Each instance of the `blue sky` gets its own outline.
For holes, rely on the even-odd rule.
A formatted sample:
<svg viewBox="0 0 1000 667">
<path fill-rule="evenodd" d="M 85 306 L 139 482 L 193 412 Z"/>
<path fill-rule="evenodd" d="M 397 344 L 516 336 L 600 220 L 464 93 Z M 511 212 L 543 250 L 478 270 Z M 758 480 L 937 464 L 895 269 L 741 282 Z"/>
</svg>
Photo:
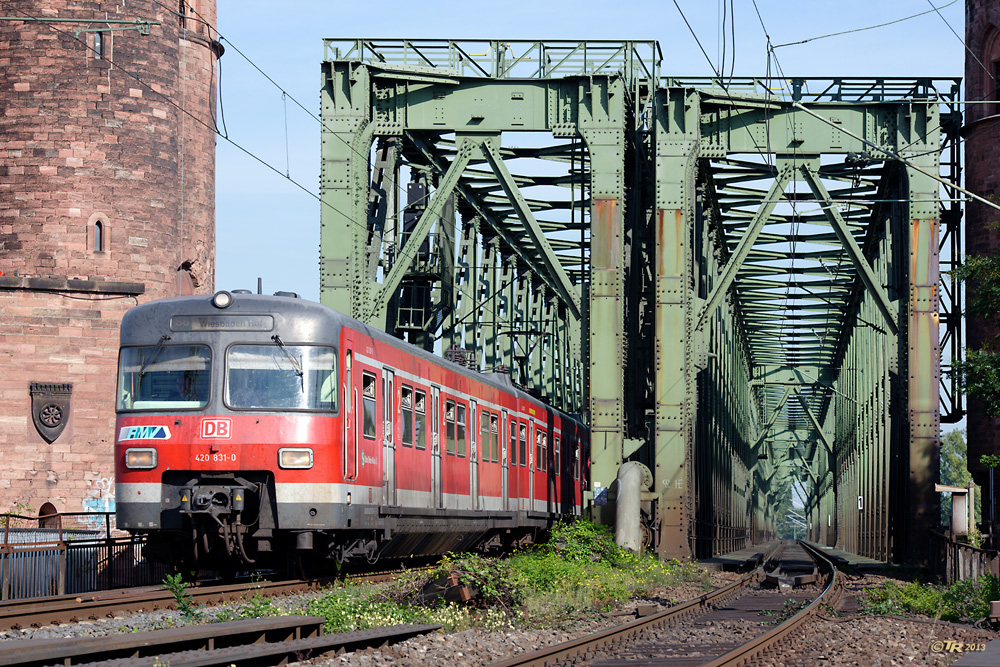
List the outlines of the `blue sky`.
<svg viewBox="0 0 1000 667">
<path fill-rule="evenodd" d="M 224 125 L 230 138 L 277 169 L 277 174 L 222 139 L 218 138 L 216 190 L 217 252 L 216 289 L 255 289 L 260 276 L 265 293 L 288 289 L 318 301 L 319 202 L 285 177 L 286 173 L 310 192 L 318 194 L 320 125 L 257 71 L 236 48 L 313 114 L 318 115 L 323 37 L 360 37 L 518 39 L 612 39 L 659 40 L 663 53 L 662 74 L 709 76 L 712 70 L 672 2 L 524 2 L 516 0 L 503 3 L 399 2 L 274 2 L 219 0 L 218 27 L 227 50 L 222 60 L 221 89 Z M 776 49 L 777 60 L 785 76 L 963 76 L 964 46 L 936 12 L 899 23 Z M 893 21 L 932 9 L 929 0 L 829 1 L 756 0 L 772 44 L 782 44 Z M 735 63 L 728 43 L 726 61 L 737 76 L 765 75 L 767 64 L 765 32 L 750 0 L 735 0 Z M 721 59 L 721 1 L 677 0 L 716 67 Z M 964 38 L 964 1 L 933 0 L 953 29 Z"/>
</svg>

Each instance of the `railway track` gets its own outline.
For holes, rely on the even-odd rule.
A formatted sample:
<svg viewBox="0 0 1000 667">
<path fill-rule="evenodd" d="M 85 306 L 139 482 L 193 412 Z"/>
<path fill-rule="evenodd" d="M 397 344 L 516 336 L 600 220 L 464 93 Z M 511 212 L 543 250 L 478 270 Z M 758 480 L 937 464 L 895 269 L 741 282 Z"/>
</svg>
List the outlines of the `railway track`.
<svg viewBox="0 0 1000 667">
<path fill-rule="evenodd" d="M 492 667 L 544 667 L 557 664 L 602 667 L 643 664 L 719 667 L 756 662 L 767 665 L 767 653 L 780 649 L 783 638 L 822 608 L 836 606 L 841 590 L 835 567 L 824 557 L 801 544 L 786 543 L 769 555 L 758 568 L 730 585 L 657 613 L 599 633 L 495 663 Z"/>
<path fill-rule="evenodd" d="M 438 629 L 440 625 L 401 625 L 329 635 L 322 635 L 323 617 L 287 616 L 278 618 L 254 619 L 141 633 L 116 635 L 86 639 L 77 638 L 38 640 L 29 639 L 4 642 L 0 654 L 0 667 L 43 667 L 56 664 L 119 667 L 159 665 L 174 667 L 228 667 L 232 665 L 277 666 L 312 658 L 395 643 Z"/>
<path fill-rule="evenodd" d="M 4 602 L 0 607 L 0 628 L 18 629 L 28 627 L 37 627 L 111 618 L 130 613 L 146 612 L 174 608 L 175 597 L 162 587 L 142 587 L 75 595 L 46 597 Z M 340 579 L 333 577 L 317 577 L 308 579 L 268 581 L 263 580 L 244 583 L 215 585 L 192 585 L 186 592 L 193 604 L 210 606 L 243 600 L 257 595 L 267 597 L 320 590 Z M 398 570 L 351 575 L 345 578 L 354 581 L 380 581 L 396 576 Z"/>
</svg>

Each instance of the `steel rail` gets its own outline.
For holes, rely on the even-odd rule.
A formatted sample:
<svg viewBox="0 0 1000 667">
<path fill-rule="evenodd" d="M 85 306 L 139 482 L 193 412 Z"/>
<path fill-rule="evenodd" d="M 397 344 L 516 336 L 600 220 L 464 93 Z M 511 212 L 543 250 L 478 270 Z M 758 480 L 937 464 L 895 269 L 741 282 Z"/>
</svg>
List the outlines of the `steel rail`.
<svg viewBox="0 0 1000 667">
<path fill-rule="evenodd" d="M 588 652 L 605 648 L 638 635 L 645 630 L 676 620 L 704 612 L 707 608 L 725 602 L 733 595 L 756 580 L 762 575 L 764 566 L 781 550 L 783 545 L 779 544 L 767 554 L 756 568 L 736 581 L 725 586 L 646 617 L 571 641 L 547 647 L 489 665 L 489 667 L 547 667 L 583 655 Z"/>
<path fill-rule="evenodd" d="M 768 632 L 753 639 L 725 654 L 703 665 L 703 667 L 722 667 L 745 664 L 760 654 L 774 647 L 792 631 L 799 628 L 817 612 L 821 605 L 827 604 L 832 607 L 836 605 L 842 592 L 841 582 L 837 576 L 837 570 L 832 561 L 819 551 L 799 540 L 800 545 L 831 573 L 829 581 L 821 593 L 808 605 L 796 614 Z"/>
<path fill-rule="evenodd" d="M 0 627 L 16 629 L 78 622 L 85 619 L 92 620 L 115 617 L 127 613 L 174 609 L 175 599 L 173 594 L 161 587 L 147 587 L 114 590 L 83 594 L 8 601 L 0 606 Z M 189 587 L 185 593 L 195 605 L 212 605 L 243 600 L 257 595 L 272 596 L 320 590 L 340 579 L 334 577 L 319 577 L 308 579 L 270 581 L 266 580 L 244 583 Z M 397 571 L 380 572 L 352 575 L 346 578 L 352 581 L 381 581 L 396 575 Z"/>
<path fill-rule="evenodd" d="M 65 638 L 45 640 L 16 640 L 0 643 L 0 667 L 43 667 L 56 664 L 71 665 L 131 666 L 156 664 L 193 667 L 208 667 L 252 664 L 259 667 L 282 665 L 328 654 L 359 650 L 401 641 L 439 629 L 440 625 L 400 625 L 328 635 L 323 634 L 324 617 L 287 616 L 285 617 L 252 619 L 139 633 L 86 638 Z"/>
</svg>

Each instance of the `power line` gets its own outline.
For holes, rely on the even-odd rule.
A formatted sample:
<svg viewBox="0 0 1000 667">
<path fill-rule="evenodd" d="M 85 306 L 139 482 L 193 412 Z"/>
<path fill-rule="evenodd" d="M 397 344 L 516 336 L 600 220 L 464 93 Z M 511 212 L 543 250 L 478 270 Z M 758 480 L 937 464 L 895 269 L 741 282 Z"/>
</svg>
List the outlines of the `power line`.
<svg viewBox="0 0 1000 667">
<path fill-rule="evenodd" d="M 938 8 L 932 5 L 933 9 L 891 21 L 875 25 L 832 33 L 809 38 L 803 40 L 775 45 L 775 49 L 784 47 L 804 44 L 812 41 L 870 30 L 887 26 L 902 22 L 928 14 L 955 4 L 959 0 L 952 0 L 949 3 Z"/>
</svg>

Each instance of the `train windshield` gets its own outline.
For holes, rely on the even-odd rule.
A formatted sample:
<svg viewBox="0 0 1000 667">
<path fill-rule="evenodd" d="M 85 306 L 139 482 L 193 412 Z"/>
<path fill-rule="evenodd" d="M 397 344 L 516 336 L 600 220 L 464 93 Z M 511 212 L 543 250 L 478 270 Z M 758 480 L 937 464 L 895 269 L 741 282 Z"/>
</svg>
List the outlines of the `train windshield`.
<svg viewBox="0 0 1000 667">
<path fill-rule="evenodd" d="M 206 345 L 187 345 L 177 346 L 163 345 L 162 341 L 157 346 L 125 347 L 121 349 L 119 369 L 117 410 L 150 410 L 197 409 L 208 404 L 210 389 L 211 350 Z"/>
<path fill-rule="evenodd" d="M 227 351 L 226 404 L 233 408 L 337 410 L 337 393 L 336 352 L 332 347 L 285 345 L 280 340 L 272 345 L 234 345 Z"/>
</svg>

